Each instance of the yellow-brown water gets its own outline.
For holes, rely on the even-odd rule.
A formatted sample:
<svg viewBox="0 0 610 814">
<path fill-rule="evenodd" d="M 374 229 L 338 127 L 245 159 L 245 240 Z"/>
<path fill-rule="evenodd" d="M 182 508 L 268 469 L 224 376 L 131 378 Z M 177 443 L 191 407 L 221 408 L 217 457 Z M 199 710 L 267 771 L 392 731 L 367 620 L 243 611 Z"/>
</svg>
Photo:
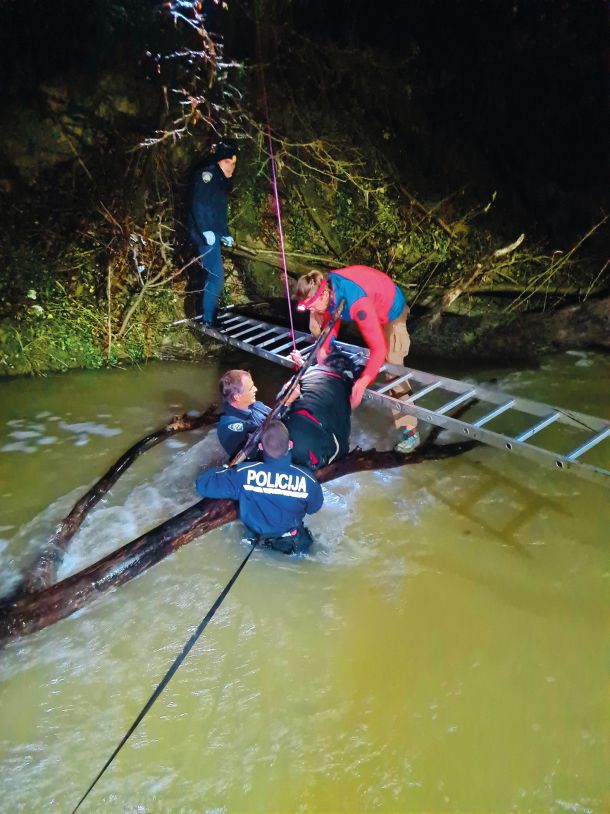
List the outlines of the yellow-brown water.
<svg viewBox="0 0 610 814">
<path fill-rule="evenodd" d="M 256 551 L 216 617 L 173 680 L 83 806 L 85 812 L 462 812 L 601 812 L 610 810 L 610 716 L 608 708 L 609 578 L 608 490 L 490 449 L 479 449 L 453 460 L 354 476 L 327 485 L 325 508 L 309 522 L 317 541 L 311 555 L 300 560 Z M 70 812 L 247 551 L 236 523 L 200 539 L 78 614 L 0 652 L 0 812 Z M 214 400 L 218 368 L 174 364 L 3 383 L 0 411 L 0 554 L 4 587 L 38 548 L 78 496 L 131 444 L 175 412 L 201 408 Z M 213 434 L 191 433 L 144 454 L 92 514 L 73 543 L 62 576 L 99 557 L 195 501 L 191 486 L 198 469 L 220 456 Z M 542 369 L 501 374 L 500 384 L 506 391 L 608 417 L 608 361 L 597 354 L 566 354 L 549 359 Z M 388 443 L 387 420 L 366 406 L 355 415 L 354 440 L 364 445 Z M 262 362 L 253 368 L 263 397 L 270 401 L 283 373 Z"/>
</svg>

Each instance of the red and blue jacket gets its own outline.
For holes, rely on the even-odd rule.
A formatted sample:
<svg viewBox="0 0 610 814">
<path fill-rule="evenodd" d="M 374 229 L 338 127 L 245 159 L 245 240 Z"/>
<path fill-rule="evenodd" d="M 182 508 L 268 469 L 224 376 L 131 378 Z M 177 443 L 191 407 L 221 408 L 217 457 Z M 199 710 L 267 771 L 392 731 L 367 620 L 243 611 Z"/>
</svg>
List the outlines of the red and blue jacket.
<svg viewBox="0 0 610 814">
<path fill-rule="evenodd" d="M 344 298 L 345 303 L 339 318 L 356 323 L 370 351 L 367 363 L 360 377 L 369 383 L 374 380 L 387 356 L 387 345 L 382 326 L 399 317 L 405 307 L 405 302 L 403 294 L 390 277 L 381 271 L 365 266 L 352 266 L 328 272 L 326 280 L 332 290 L 331 302 L 327 313 L 332 315 L 338 303 Z M 337 322 L 322 346 L 324 352 L 329 353 L 331 340 L 338 335 L 339 322 Z"/>
</svg>

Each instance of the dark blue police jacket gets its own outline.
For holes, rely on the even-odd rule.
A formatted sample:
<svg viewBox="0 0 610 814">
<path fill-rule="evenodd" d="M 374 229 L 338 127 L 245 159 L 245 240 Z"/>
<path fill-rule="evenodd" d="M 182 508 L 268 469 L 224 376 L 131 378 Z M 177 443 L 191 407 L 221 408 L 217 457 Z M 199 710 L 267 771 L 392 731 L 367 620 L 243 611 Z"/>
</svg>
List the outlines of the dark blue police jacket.
<svg viewBox="0 0 610 814">
<path fill-rule="evenodd" d="M 292 464 L 289 453 L 283 457 L 275 459 L 265 455 L 263 462 L 245 462 L 236 466 L 205 470 L 196 480 L 196 491 L 201 497 L 216 498 L 229 498 L 239 501 L 239 518 L 252 531 L 264 537 L 274 537 L 299 527 L 306 514 L 316 513 L 323 505 L 323 494 L 321 486 L 309 470 Z"/>
<path fill-rule="evenodd" d="M 188 215 L 188 227 L 197 230 L 200 234 L 206 231 L 213 231 L 217 236 L 224 236 L 229 234 L 227 222 L 227 202 L 230 183 L 216 162 L 203 166 L 197 167 L 193 173 L 189 192 Z"/>
<path fill-rule="evenodd" d="M 246 410 L 242 410 L 225 403 L 224 410 L 219 419 L 217 427 L 217 433 L 219 441 L 230 458 L 243 447 L 250 433 L 262 425 L 265 419 L 270 412 L 270 408 L 260 401 L 256 401 Z"/>
</svg>

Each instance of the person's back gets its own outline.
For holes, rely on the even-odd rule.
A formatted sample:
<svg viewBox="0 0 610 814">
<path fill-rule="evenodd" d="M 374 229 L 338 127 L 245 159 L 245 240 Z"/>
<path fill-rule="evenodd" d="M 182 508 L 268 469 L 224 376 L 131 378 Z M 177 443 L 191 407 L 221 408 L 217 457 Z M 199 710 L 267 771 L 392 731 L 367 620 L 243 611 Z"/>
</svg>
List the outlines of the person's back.
<svg viewBox="0 0 610 814">
<path fill-rule="evenodd" d="M 349 314 L 353 304 L 357 304 L 358 300 L 364 297 L 370 300 L 373 304 L 375 312 L 381 324 L 385 324 L 389 320 L 397 293 L 397 288 L 393 280 L 386 274 L 374 268 L 363 266 L 351 266 L 331 271 L 327 277 L 335 293 L 335 303 L 338 304 L 341 299 L 345 299 L 346 304 L 341 315 L 341 319 L 353 319 L 353 314 Z"/>
<path fill-rule="evenodd" d="M 351 427 L 351 416 L 350 395 L 353 383 L 361 367 L 340 351 L 333 351 L 322 365 L 317 365 L 308 370 L 301 381 L 299 397 L 291 404 L 287 416 L 283 419 L 293 442 L 293 460 L 313 468 L 324 465 L 348 453 Z"/>
<path fill-rule="evenodd" d="M 288 431 L 280 421 L 271 421 L 263 432 L 262 441 L 264 461 L 246 462 L 235 466 L 207 470 L 196 479 L 196 490 L 201 497 L 228 498 L 239 501 L 239 516 L 244 524 L 261 542 L 285 553 L 306 550 L 311 543 L 311 535 L 303 524 L 304 515 L 317 512 L 322 507 L 323 497 L 321 486 L 310 471 L 291 462 Z"/>
</svg>

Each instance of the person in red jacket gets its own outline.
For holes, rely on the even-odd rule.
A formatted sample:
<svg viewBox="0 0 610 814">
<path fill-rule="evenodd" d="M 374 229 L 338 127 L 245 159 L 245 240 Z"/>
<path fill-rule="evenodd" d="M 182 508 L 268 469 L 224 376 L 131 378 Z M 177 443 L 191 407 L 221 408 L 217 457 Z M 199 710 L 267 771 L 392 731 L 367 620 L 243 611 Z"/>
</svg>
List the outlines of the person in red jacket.
<svg viewBox="0 0 610 814">
<path fill-rule="evenodd" d="M 319 335 L 342 299 L 345 303 L 341 314 L 319 351 L 318 360 L 322 363 L 328 354 L 332 339 L 337 336 L 341 319 L 356 323 L 369 349 L 369 357 L 364 370 L 352 389 L 351 402 L 352 409 L 360 405 L 366 387 L 375 379 L 384 362 L 401 365 L 409 350 L 410 340 L 406 324 L 408 309 L 401 291 L 387 274 L 367 266 L 350 266 L 324 274 L 316 269 L 301 277 L 297 285 L 296 294 L 299 310 L 308 310 L 310 314 L 310 331 L 315 338 Z M 394 420 L 399 436 L 395 449 L 400 452 L 409 453 L 419 444 L 419 436 L 416 429 L 417 421 L 416 417 L 395 413 Z M 405 395 L 404 390 L 396 395 Z"/>
</svg>

